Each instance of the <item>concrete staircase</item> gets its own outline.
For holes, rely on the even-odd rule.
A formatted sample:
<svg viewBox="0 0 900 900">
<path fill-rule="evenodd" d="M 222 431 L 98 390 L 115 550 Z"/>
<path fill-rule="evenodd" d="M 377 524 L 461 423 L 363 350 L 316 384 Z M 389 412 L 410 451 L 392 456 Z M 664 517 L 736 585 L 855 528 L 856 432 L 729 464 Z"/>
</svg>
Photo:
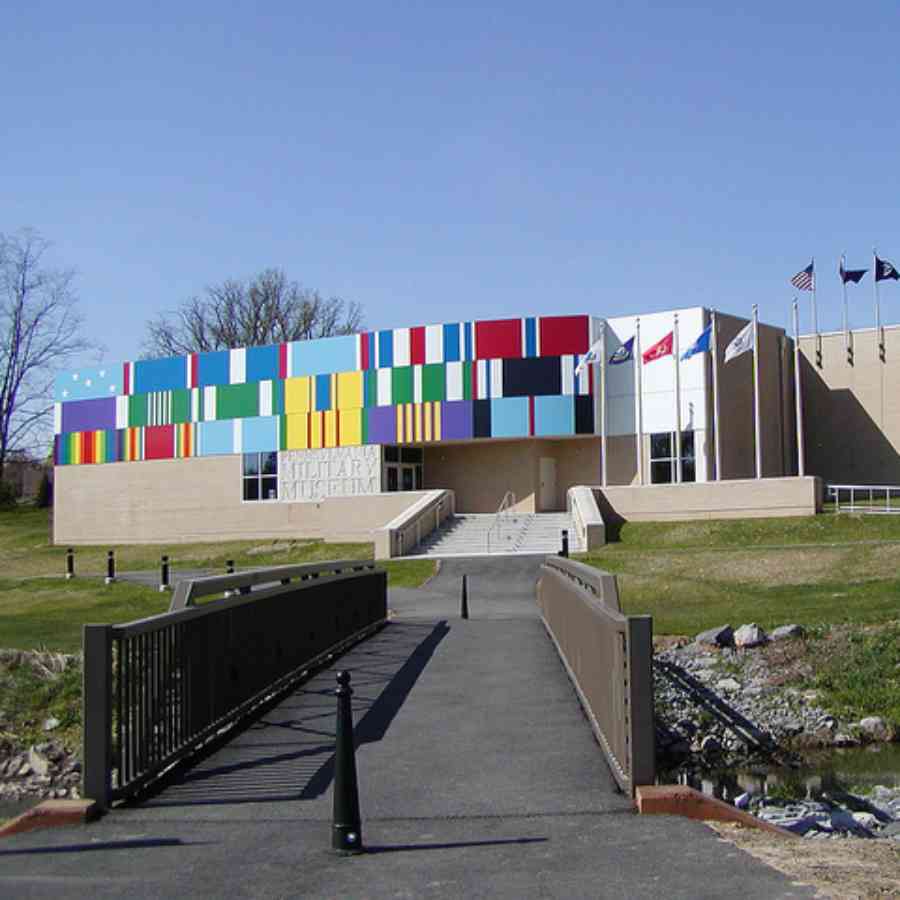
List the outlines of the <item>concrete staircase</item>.
<svg viewBox="0 0 900 900">
<path fill-rule="evenodd" d="M 427 537 L 406 555 L 435 557 L 513 554 L 551 554 L 560 551 L 562 529 L 568 529 L 570 552 L 580 550 L 571 517 L 566 513 L 544 513 L 540 514 L 510 513 L 499 518 L 494 514 L 461 514 L 448 518 L 441 528 Z"/>
</svg>

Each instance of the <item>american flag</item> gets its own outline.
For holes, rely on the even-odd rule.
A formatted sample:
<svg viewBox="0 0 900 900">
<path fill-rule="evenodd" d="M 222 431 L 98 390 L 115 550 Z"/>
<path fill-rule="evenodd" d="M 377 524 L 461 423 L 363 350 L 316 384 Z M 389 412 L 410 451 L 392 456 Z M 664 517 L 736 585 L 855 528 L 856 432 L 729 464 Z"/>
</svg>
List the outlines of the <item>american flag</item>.
<svg viewBox="0 0 900 900">
<path fill-rule="evenodd" d="M 812 261 L 809 266 L 799 272 L 790 279 L 790 283 L 799 290 L 806 291 L 815 291 L 814 261 Z"/>
</svg>

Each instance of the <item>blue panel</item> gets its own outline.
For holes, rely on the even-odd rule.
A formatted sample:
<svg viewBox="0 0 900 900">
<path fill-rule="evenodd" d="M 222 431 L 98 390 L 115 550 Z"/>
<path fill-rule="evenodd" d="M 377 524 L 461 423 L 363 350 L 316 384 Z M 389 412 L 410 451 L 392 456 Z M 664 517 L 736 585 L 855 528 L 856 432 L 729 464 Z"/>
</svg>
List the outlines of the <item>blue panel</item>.
<svg viewBox="0 0 900 900">
<path fill-rule="evenodd" d="M 345 335 L 335 337 L 306 341 L 297 341 L 291 343 L 291 376 L 317 375 L 319 374 L 352 371 L 357 369 L 357 335 Z"/>
<path fill-rule="evenodd" d="M 511 398 L 497 398 L 491 400 L 491 433 L 493 437 L 513 437 L 528 436 L 529 430 L 528 397 L 513 397 Z"/>
<path fill-rule="evenodd" d="M 472 342 L 472 323 L 466 322 L 464 325 L 464 360 L 473 360 L 474 358 Z"/>
<path fill-rule="evenodd" d="M 316 411 L 322 411 L 331 409 L 331 375 L 320 375 L 315 377 L 315 407 Z"/>
<path fill-rule="evenodd" d="M 378 357 L 378 368 L 384 368 L 393 367 L 393 332 L 389 330 L 378 332 L 378 346 L 379 350 Z"/>
<path fill-rule="evenodd" d="M 546 436 L 575 434 L 575 426 L 574 402 L 572 396 L 538 396 L 534 398 L 535 408 L 535 435 Z"/>
<path fill-rule="evenodd" d="M 246 352 L 246 382 L 253 382 L 279 379 L 279 345 L 248 348 Z"/>
<path fill-rule="evenodd" d="M 525 319 L 526 331 L 525 357 L 537 357 L 536 322 L 535 317 Z"/>
<path fill-rule="evenodd" d="M 218 420 L 198 423 L 198 436 L 199 456 L 230 454 L 234 453 L 234 420 Z"/>
<path fill-rule="evenodd" d="M 123 363 L 114 363 L 92 368 L 73 368 L 56 376 L 54 398 L 57 402 L 91 399 L 107 398 L 124 393 L 122 382 L 123 370 Z M 184 365 L 182 359 L 182 382 L 180 386 L 184 386 Z"/>
<path fill-rule="evenodd" d="M 134 385 L 132 389 L 134 394 L 183 388 L 187 387 L 187 360 L 183 356 L 156 360 L 138 361 L 134 363 Z"/>
<path fill-rule="evenodd" d="M 461 359 L 460 348 L 460 328 L 458 323 L 443 324 L 443 343 L 444 361 L 447 362 L 459 361 Z"/>
<path fill-rule="evenodd" d="M 197 371 L 198 387 L 217 385 L 226 385 L 230 383 L 230 355 L 228 350 L 198 354 L 198 367 Z"/>
<path fill-rule="evenodd" d="M 278 451 L 279 447 L 279 417 L 275 416 L 247 418 L 242 421 L 242 453 Z"/>
</svg>

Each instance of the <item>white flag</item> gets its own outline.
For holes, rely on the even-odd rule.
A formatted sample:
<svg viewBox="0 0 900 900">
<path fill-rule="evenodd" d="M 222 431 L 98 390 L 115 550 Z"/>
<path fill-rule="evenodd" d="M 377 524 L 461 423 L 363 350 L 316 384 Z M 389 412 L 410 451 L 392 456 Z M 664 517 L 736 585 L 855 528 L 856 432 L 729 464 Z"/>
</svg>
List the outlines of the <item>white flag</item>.
<svg viewBox="0 0 900 900">
<path fill-rule="evenodd" d="M 588 364 L 596 362 L 600 359 L 601 351 L 602 339 L 599 339 L 593 344 L 585 355 L 581 359 L 574 372 L 574 377 L 577 378 L 586 370 Z"/>
<path fill-rule="evenodd" d="M 753 323 L 751 322 L 744 327 L 726 347 L 724 359 L 725 363 L 738 356 L 753 349 Z"/>
</svg>

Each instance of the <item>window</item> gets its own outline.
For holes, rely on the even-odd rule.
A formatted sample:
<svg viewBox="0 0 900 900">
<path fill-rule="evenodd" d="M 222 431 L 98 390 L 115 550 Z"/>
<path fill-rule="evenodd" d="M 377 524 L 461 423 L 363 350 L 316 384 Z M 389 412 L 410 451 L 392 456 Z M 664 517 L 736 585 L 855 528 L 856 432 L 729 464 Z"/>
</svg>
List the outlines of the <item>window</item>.
<svg viewBox="0 0 900 900">
<path fill-rule="evenodd" d="M 278 460 L 276 452 L 264 452 L 262 453 L 244 453 L 243 458 L 243 500 L 247 501 L 270 500 L 278 499 Z"/>
<path fill-rule="evenodd" d="M 385 477 L 383 482 L 388 492 L 421 490 L 423 486 L 423 470 L 424 452 L 422 447 L 400 447 L 393 445 L 385 445 L 384 450 L 384 465 Z"/>
<path fill-rule="evenodd" d="M 653 434 L 650 437 L 650 453 L 651 483 L 674 483 L 677 478 L 677 458 L 675 454 L 675 432 L 670 432 Z M 696 477 L 694 431 L 684 431 L 681 438 L 681 448 L 682 482 L 694 482 Z"/>
</svg>

